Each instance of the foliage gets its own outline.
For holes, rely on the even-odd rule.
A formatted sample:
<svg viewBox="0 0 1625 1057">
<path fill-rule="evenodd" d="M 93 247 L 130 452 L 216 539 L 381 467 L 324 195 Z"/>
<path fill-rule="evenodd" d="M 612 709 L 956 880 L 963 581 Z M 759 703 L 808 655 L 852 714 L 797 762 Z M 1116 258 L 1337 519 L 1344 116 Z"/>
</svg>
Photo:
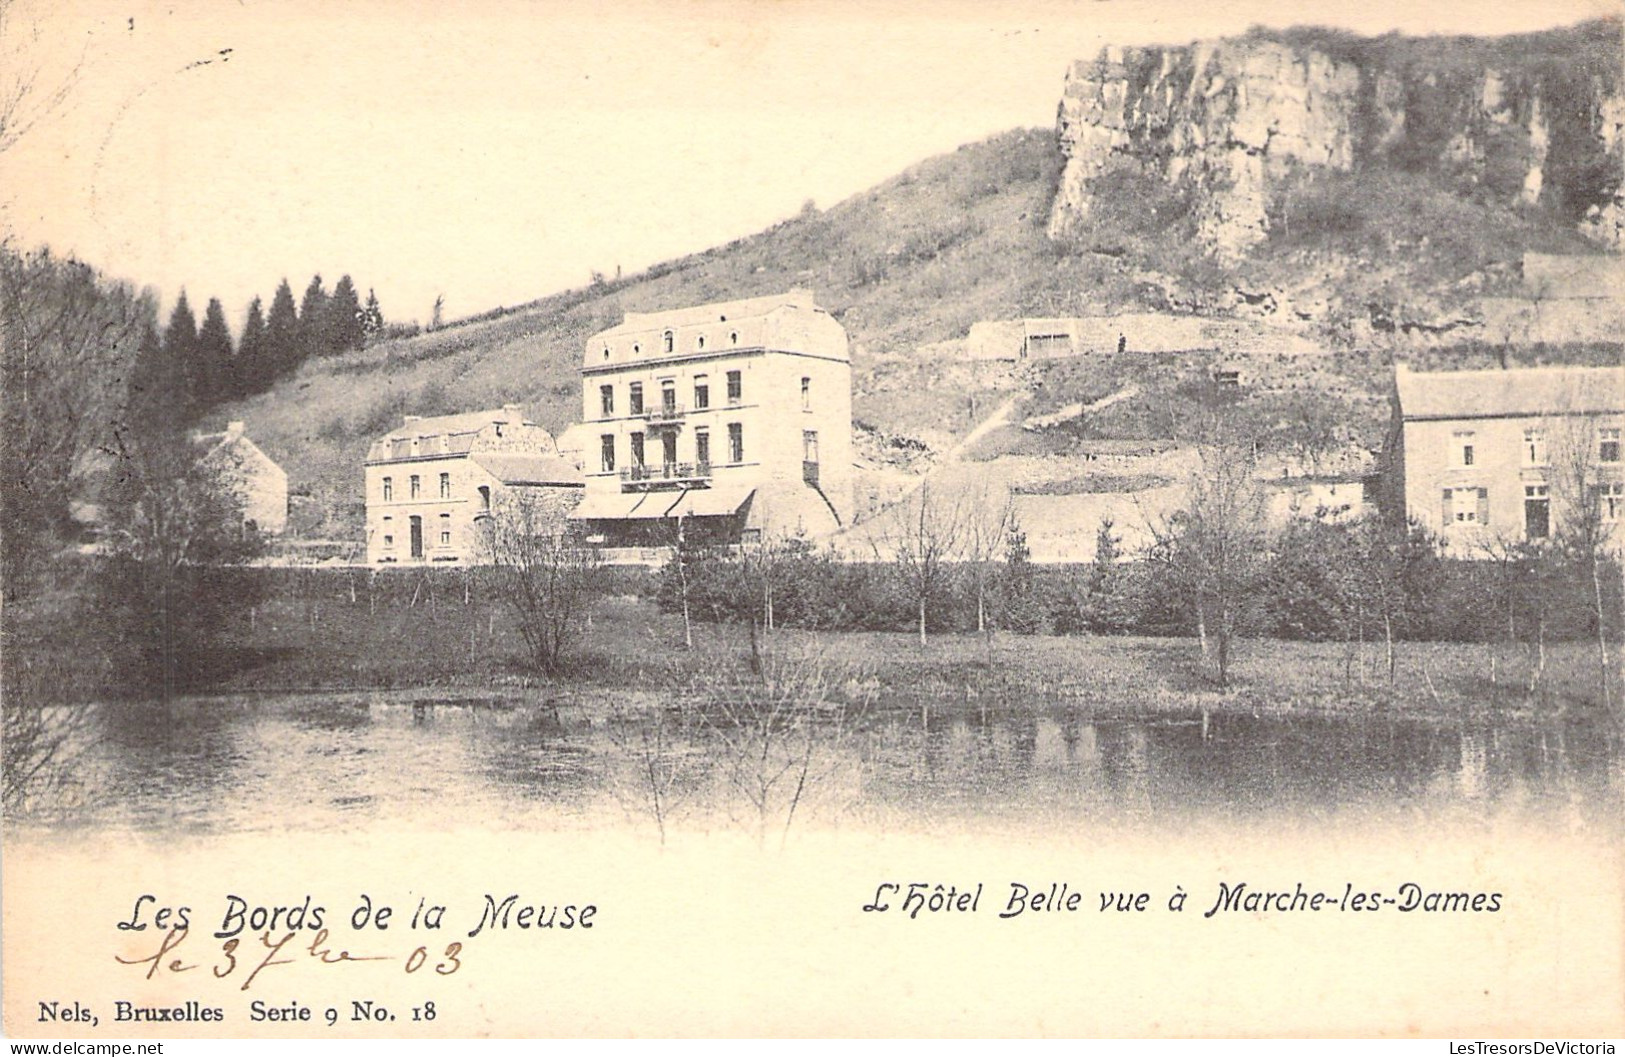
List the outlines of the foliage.
<svg viewBox="0 0 1625 1057">
<path fill-rule="evenodd" d="M 86 264 L 42 250 L 23 255 L 0 243 L 0 471 L 6 483 L 0 490 L 0 585 L 9 601 L 25 590 L 42 560 L 71 533 L 76 480 L 110 439 L 109 427 L 120 418 L 129 394 L 123 381 L 138 365 L 142 340 L 151 334 L 156 310 L 151 295 L 107 279 Z"/>
<path fill-rule="evenodd" d="M 167 431 L 123 432 L 117 435 L 115 465 L 105 493 L 107 560 L 101 565 L 97 584 L 99 604 L 121 629 L 121 639 L 135 648 L 129 682 L 132 687 L 160 690 L 165 698 L 186 686 L 197 662 L 207 653 L 223 623 L 221 610 L 252 603 L 252 596 L 235 596 L 208 589 L 208 569 L 245 562 L 257 554 L 261 543 L 243 521 L 243 499 L 233 482 L 224 478 L 192 440 L 176 428 Z"/>
</svg>

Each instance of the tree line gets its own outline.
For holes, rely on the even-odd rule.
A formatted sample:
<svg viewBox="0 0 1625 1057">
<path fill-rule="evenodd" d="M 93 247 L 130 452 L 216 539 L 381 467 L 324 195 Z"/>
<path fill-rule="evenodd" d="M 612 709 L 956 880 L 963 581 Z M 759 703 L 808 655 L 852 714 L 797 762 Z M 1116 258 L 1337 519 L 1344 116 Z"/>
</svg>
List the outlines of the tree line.
<svg viewBox="0 0 1625 1057">
<path fill-rule="evenodd" d="M 342 276 L 329 293 L 319 273 L 310 280 L 297 307 L 287 279 L 278 285 L 267 311 L 257 295 L 247 307 L 239 339 L 234 344 L 220 300 L 210 297 L 199 325 L 185 290 L 181 291 L 161 333 L 151 325 L 136 356 L 131 379 L 132 399 L 156 412 L 192 421 L 218 404 L 264 392 L 307 360 L 360 348 L 370 336 L 384 331 L 385 321 L 375 293 L 370 290 L 365 304 L 359 301 L 356 287 L 349 275 Z"/>
</svg>

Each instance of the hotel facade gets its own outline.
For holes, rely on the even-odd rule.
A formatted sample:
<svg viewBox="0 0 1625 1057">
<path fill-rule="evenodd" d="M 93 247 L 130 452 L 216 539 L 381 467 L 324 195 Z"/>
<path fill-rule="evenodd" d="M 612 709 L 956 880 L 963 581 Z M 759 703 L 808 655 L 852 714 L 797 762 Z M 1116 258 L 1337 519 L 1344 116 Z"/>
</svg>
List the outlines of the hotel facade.
<svg viewBox="0 0 1625 1057">
<path fill-rule="evenodd" d="M 804 289 L 779 295 L 627 315 L 622 324 L 591 336 L 585 346 L 582 373 L 582 424 L 571 431 L 581 440 L 585 498 L 571 515 L 590 541 L 608 546 L 659 546 L 685 539 L 710 543 L 745 543 L 765 535 L 824 535 L 851 523 L 853 498 L 850 362 L 846 332 Z"/>
</svg>

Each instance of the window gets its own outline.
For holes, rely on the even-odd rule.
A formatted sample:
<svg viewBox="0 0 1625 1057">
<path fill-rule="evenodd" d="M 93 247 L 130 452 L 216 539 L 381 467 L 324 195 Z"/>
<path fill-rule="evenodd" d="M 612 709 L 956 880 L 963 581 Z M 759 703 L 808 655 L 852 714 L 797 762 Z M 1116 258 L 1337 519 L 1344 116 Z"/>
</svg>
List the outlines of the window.
<svg viewBox="0 0 1625 1057">
<path fill-rule="evenodd" d="M 698 335 L 696 341 L 696 348 L 699 350 L 704 350 L 706 342 L 704 335 Z"/>
<path fill-rule="evenodd" d="M 1444 523 L 1448 524 L 1484 526 L 1488 524 L 1488 507 L 1487 488 L 1459 487 L 1443 489 L 1443 503 Z"/>
<path fill-rule="evenodd" d="M 610 348 L 606 345 L 602 350 L 602 359 L 607 361 L 610 357 Z"/>
<path fill-rule="evenodd" d="M 614 413 L 614 394 L 613 385 L 607 384 L 600 386 L 600 396 L 601 418 L 607 418 L 612 417 Z"/>
<path fill-rule="evenodd" d="M 730 331 L 729 338 L 730 345 L 738 345 L 738 335 L 737 331 Z"/>
<path fill-rule="evenodd" d="M 629 383 L 629 413 L 633 415 L 641 415 L 644 411 L 642 383 L 638 382 Z"/>
<path fill-rule="evenodd" d="M 645 454 L 644 435 L 641 431 L 630 434 L 631 460 L 633 468 L 642 468 L 645 463 Z"/>
<path fill-rule="evenodd" d="M 382 480 L 382 499 L 387 502 L 393 500 L 393 483 L 391 477 L 386 476 Z"/>
<path fill-rule="evenodd" d="M 727 396 L 729 404 L 735 404 L 740 402 L 742 398 L 742 380 L 741 371 L 728 371 L 726 376 L 727 384 Z"/>
<path fill-rule="evenodd" d="M 605 473 L 611 473 L 615 471 L 615 438 L 613 434 L 603 434 L 601 438 L 601 471 Z"/>
<path fill-rule="evenodd" d="M 491 507 L 491 490 L 489 486 L 480 486 L 478 490 L 480 498 L 480 506 L 482 511 L 489 511 Z"/>
<path fill-rule="evenodd" d="M 663 333 L 663 344 L 664 352 L 668 354 L 674 352 L 674 335 L 672 331 L 668 330 Z"/>
<path fill-rule="evenodd" d="M 1614 522 L 1619 520 L 1622 512 L 1625 512 L 1625 484 L 1618 482 L 1600 484 L 1597 489 L 1600 517 L 1607 522 Z"/>
<path fill-rule="evenodd" d="M 702 474 L 708 473 L 711 459 L 710 452 L 710 439 L 708 431 L 700 430 L 695 433 L 695 441 L 696 461 L 698 465 L 698 471 Z"/>
<path fill-rule="evenodd" d="M 702 375 L 696 377 L 694 381 L 694 406 L 696 410 L 702 410 L 709 407 L 709 386 L 707 376 Z"/>
<path fill-rule="evenodd" d="M 1617 428 L 1604 428 L 1599 431 L 1599 461 L 1605 463 L 1619 463 L 1621 459 L 1621 430 Z"/>
<path fill-rule="evenodd" d="M 632 351 L 634 355 L 640 354 L 641 350 L 641 346 L 639 343 L 635 343 L 632 347 Z"/>
<path fill-rule="evenodd" d="M 676 399 L 676 385 L 675 380 L 666 380 L 661 383 L 661 409 L 669 414 L 675 412 L 677 404 Z"/>
<path fill-rule="evenodd" d="M 442 547 L 449 547 L 451 542 L 450 515 L 447 513 L 440 514 L 440 523 L 439 542 Z"/>
<path fill-rule="evenodd" d="M 421 437 L 413 437 L 410 442 L 410 450 L 412 455 L 418 455 L 420 451 Z"/>
<path fill-rule="evenodd" d="M 1456 458 L 1456 465 L 1468 467 L 1475 465 L 1475 434 L 1470 431 L 1460 431 L 1453 435 Z"/>
<path fill-rule="evenodd" d="M 661 435 L 662 449 L 662 465 L 668 476 L 677 461 L 677 437 L 675 432 L 667 431 Z"/>
<path fill-rule="evenodd" d="M 800 384 L 801 406 L 804 411 L 810 410 L 810 385 L 811 381 L 810 377 L 805 376 L 801 378 Z"/>
<path fill-rule="evenodd" d="M 451 498 L 451 486 L 450 473 L 439 473 L 439 494 L 440 498 L 445 499 Z"/>
<path fill-rule="evenodd" d="M 394 545 L 394 539 L 393 535 L 387 534 L 383 538 L 383 546 L 387 548 L 392 548 Z"/>
<path fill-rule="evenodd" d="M 729 441 L 729 462 L 736 464 L 743 462 L 743 450 L 742 423 L 730 423 L 728 427 Z"/>
<path fill-rule="evenodd" d="M 815 463 L 819 461 L 818 452 L 818 436 L 817 431 L 803 431 L 804 461 Z"/>
<path fill-rule="evenodd" d="M 1543 431 L 1536 429 L 1526 429 L 1523 435 L 1523 466 L 1542 466 L 1546 464 L 1546 458 Z"/>
<path fill-rule="evenodd" d="M 1533 540 L 1548 538 L 1550 532 L 1549 486 L 1545 485 L 1528 485 L 1524 487 L 1525 497 L 1525 530 L 1526 538 Z"/>
<path fill-rule="evenodd" d="M 414 474 L 409 477 L 409 494 L 411 499 L 416 499 L 420 498 L 421 492 L 421 481 L 419 475 Z"/>
</svg>

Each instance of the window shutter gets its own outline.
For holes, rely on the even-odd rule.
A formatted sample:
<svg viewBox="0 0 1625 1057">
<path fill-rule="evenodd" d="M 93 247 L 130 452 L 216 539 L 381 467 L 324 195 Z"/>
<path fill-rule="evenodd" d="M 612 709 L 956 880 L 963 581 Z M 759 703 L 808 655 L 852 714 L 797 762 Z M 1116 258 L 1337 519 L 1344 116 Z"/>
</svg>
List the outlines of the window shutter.
<svg viewBox="0 0 1625 1057">
<path fill-rule="evenodd" d="M 1489 511 L 1488 494 L 1487 488 L 1478 488 L 1478 501 L 1477 508 L 1479 524 L 1487 527 L 1489 523 L 1488 515 Z"/>
</svg>

